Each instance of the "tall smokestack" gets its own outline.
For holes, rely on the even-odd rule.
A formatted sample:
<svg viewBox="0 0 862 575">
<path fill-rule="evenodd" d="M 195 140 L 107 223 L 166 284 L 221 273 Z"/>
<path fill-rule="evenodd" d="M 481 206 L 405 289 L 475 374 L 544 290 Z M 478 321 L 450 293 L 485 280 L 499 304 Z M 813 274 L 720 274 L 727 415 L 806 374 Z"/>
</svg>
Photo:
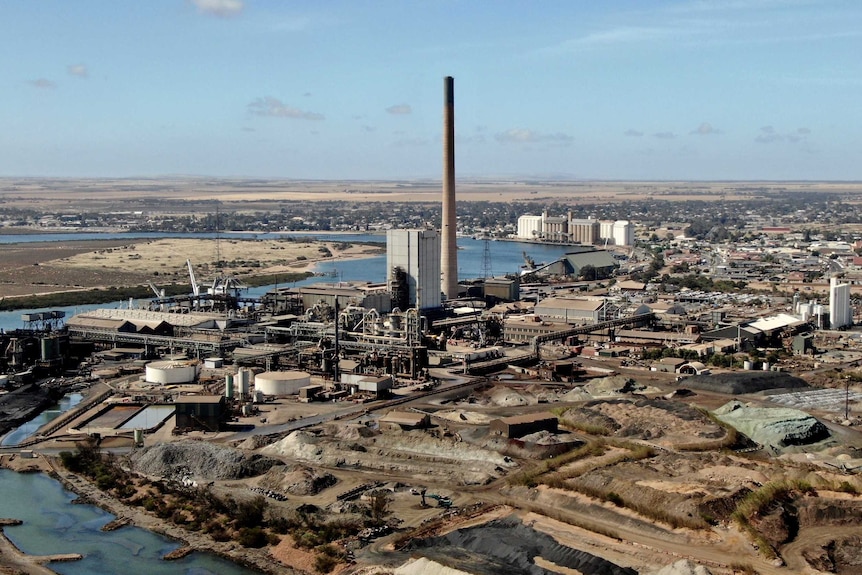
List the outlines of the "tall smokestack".
<svg viewBox="0 0 862 575">
<path fill-rule="evenodd" d="M 441 289 L 444 299 L 455 299 L 458 295 L 458 277 L 456 231 L 455 168 L 454 106 L 454 79 L 448 75 L 444 80 L 443 148 L 443 195 L 442 200 Z"/>
</svg>

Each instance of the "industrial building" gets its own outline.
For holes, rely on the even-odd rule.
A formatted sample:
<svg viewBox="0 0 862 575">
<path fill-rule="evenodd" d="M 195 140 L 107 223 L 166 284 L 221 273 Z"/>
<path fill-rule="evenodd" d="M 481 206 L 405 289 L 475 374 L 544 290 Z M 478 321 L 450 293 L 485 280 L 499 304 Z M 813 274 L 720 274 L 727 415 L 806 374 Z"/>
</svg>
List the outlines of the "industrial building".
<svg viewBox="0 0 862 575">
<path fill-rule="evenodd" d="M 611 276 L 619 265 L 610 252 L 589 247 L 585 247 L 565 253 L 565 256 L 556 261 L 530 271 L 539 275 L 576 276 L 581 276 L 585 268 L 592 267 L 595 272 L 595 279 L 603 279 Z"/>
<path fill-rule="evenodd" d="M 829 293 L 829 319 L 830 329 L 839 329 L 853 325 L 853 311 L 850 302 L 850 285 L 847 283 L 840 283 L 837 277 L 830 278 Z"/>
<path fill-rule="evenodd" d="M 225 397 L 221 395 L 186 395 L 175 398 L 174 403 L 176 407 L 175 417 L 177 430 L 196 429 L 208 431 L 218 431 L 227 414 L 227 410 Z"/>
<path fill-rule="evenodd" d="M 395 229 L 387 231 L 387 282 L 395 306 L 402 310 L 412 307 L 417 307 L 421 310 L 441 307 L 440 277 L 441 269 L 441 238 L 436 230 Z"/>
<path fill-rule="evenodd" d="M 490 422 L 490 433 L 500 435 L 509 439 L 522 437 L 534 433 L 541 431 L 546 431 L 554 433 L 558 431 L 558 418 L 550 412 L 540 412 L 497 419 Z"/>
<path fill-rule="evenodd" d="M 549 297 L 538 303 L 534 308 L 534 314 L 544 321 L 553 321 L 571 324 L 595 323 L 601 320 L 605 305 L 605 299 L 599 298 L 553 297 Z"/>
<path fill-rule="evenodd" d="M 620 246 L 634 246 L 634 227 L 632 223 L 626 220 L 608 221 L 600 221 L 592 218 L 580 219 L 574 218 L 571 211 L 562 216 L 552 216 L 546 210 L 540 215 L 527 214 L 519 217 L 517 223 L 517 239 L 538 240 L 555 243 L 565 243 L 587 245 L 594 245 L 598 244 Z"/>
<path fill-rule="evenodd" d="M 570 326 L 563 322 L 543 321 L 540 317 L 530 314 L 528 315 L 519 315 L 506 317 L 503 322 L 503 338 L 506 343 L 525 343 L 530 342 L 536 337 L 568 330 Z"/>
</svg>

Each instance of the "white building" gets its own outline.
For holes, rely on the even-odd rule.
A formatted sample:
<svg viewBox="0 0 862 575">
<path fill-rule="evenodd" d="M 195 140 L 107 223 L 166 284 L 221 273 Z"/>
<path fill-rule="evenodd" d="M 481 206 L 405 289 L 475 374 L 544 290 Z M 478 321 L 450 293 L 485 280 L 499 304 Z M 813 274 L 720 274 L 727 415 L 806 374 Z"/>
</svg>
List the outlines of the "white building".
<svg viewBox="0 0 862 575">
<path fill-rule="evenodd" d="M 621 220 L 614 222 L 612 231 L 613 243 L 618 246 L 629 246 L 634 245 L 634 227 L 631 222 L 624 220 Z"/>
<path fill-rule="evenodd" d="M 421 309 L 439 308 L 442 302 L 440 285 L 441 269 L 441 235 L 435 230 L 395 229 L 387 231 L 387 282 L 391 285 L 395 276 L 394 268 L 401 268 L 406 274 L 409 293 L 408 297 L 410 306 L 417 306 Z"/>
<path fill-rule="evenodd" d="M 843 327 L 852 325 L 853 322 L 852 309 L 850 305 L 850 285 L 845 283 L 839 284 L 838 278 L 833 277 L 830 279 L 829 302 L 829 317 L 831 329 L 838 329 Z"/>
<path fill-rule="evenodd" d="M 543 225 L 543 215 L 523 215 L 518 218 L 517 227 L 517 237 L 520 239 L 538 239 L 541 237 Z"/>
</svg>

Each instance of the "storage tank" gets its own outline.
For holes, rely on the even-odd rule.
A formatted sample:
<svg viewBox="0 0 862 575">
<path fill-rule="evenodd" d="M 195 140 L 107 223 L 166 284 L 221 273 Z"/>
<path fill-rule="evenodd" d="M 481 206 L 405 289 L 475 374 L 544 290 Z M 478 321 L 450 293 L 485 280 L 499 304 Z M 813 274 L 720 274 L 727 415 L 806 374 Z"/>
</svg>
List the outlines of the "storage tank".
<svg viewBox="0 0 862 575">
<path fill-rule="evenodd" d="M 743 369 L 746 370 L 752 370 L 753 368 L 753 362 L 749 360 L 745 360 L 743 363 Z"/>
<path fill-rule="evenodd" d="M 59 356 L 59 343 L 56 337 L 48 337 L 40 339 L 40 344 L 41 361 L 49 361 L 55 359 Z"/>
<path fill-rule="evenodd" d="M 277 372 L 265 372 L 255 376 L 255 390 L 261 392 L 266 395 L 276 396 L 295 395 L 299 393 L 299 389 L 310 384 L 310 376 L 308 373 L 299 371 L 281 371 Z"/>
<path fill-rule="evenodd" d="M 248 396 L 250 392 L 252 371 L 247 369 L 241 369 L 237 374 L 234 382 L 238 390 L 239 396 L 243 398 Z"/>
<path fill-rule="evenodd" d="M 765 361 L 762 365 L 762 370 L 765 371 L 770 371 L 770 363 Z"/>
<path fill-rule="evenodd" d="M 225 378 L 225 397 L 228 399 L 233 399 L 234 395 L 234 374 L 227 374 Z"/>
<path fill-rule="evenodd" d="M 139 429 L 134 429 L 133 433 L 134 441 L 134 445 L 139 447 L 144 445 L 144 435 L 143 430 L 138 428 Z"/>
<path fill-rule="evenodd" d="M 158 361 L 147 364 L 145 371 L 145 379 L 147 383 L 168 384 L 173 384 L 190 383 L 194 381 L 198 373 L 199 363 L 192 361 L 179 362 L 175 361 Z"/>
<path fill-rule="evenodd" d="M 254 403 L 263 403 L 264 401 L 264 394 L 263 392 L 259 390 L 255 390 L 254 396 L 253 399 Z"/>
</svg>

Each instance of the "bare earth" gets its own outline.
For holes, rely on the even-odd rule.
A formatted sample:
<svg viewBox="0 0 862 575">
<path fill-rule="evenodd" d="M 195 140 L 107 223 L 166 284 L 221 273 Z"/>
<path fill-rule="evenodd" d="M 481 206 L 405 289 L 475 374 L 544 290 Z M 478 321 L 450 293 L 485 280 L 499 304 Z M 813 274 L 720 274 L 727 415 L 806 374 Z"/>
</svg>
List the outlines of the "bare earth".
<svg viewBox="0 0 862 575">
<path fill-rule="evenodd" d="M 219 241 L 207 239 L 158 239 L 131 243 L 127 240 L 111 240 L 5 245 L 0 252 L 0 295 L 11 296 L 82 290 L 98 287 L 143 285 L 149 280 L 158 286 L 169 284 L 189 284 L 186 260 L 191 259 L 199 283 L 205 283 L 221 272 L 241 278 L 256 275 L 309 271 L 318 261 L 365 257 L 381 253 L 381 248 L 367 245 L 294 241 L 283 239 L 223 239 Z M 219 254 L 223 264 L 220 268 L 215 265 Z M 333 255 L 326 257 L 324 247 Z"/>
</svg>

